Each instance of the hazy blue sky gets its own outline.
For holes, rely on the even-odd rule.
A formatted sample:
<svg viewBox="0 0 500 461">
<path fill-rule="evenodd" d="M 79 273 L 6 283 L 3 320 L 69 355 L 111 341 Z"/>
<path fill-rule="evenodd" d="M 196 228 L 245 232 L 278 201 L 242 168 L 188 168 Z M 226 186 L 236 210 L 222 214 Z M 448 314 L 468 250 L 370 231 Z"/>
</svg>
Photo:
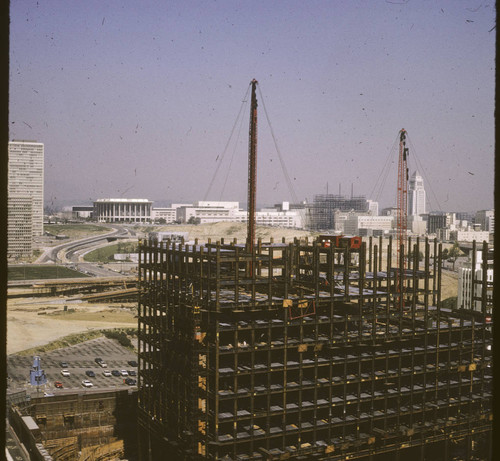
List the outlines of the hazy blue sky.
<svg viewBox="0 0 500 461">
<path fill-rule="evenodd" d="M 219 162 L 224 158 L 208 199 L 246 201 L 248 133 L 248 103 L 243 110 L 243 122 L 237 125 L 229 149 L 224 150 L 251 80 L 256 77 L 280 152 L 286 163 L 296 197 L 310 201 L 316 193 L 338 192 L 340 182 L 343 193 L 364 194 L 386 206 L 395 205 L 397 152 L 393 151 L 392 168 L 380 194 L 375 186 L 401 127 L 407 129 L 414 151 L 410 151 L 410 175 L 418 166 L 415 156 L 419 159 L 431 209 L 468 211 L 493 207 L 494 133 L 495 3 L 476 0 L 301 1 L 187 1 L 17 0 L 11 2 L 11 40 L 10 139 L 32 139 L 45 143 L 45 202 L 78 203 L 106 197 L 147 198 L 158 201 L 190 201 L 203 199 Z M 291 199 L 263 108 L 259 104 L 258 203 L 269 204 Z"/>
</svg>

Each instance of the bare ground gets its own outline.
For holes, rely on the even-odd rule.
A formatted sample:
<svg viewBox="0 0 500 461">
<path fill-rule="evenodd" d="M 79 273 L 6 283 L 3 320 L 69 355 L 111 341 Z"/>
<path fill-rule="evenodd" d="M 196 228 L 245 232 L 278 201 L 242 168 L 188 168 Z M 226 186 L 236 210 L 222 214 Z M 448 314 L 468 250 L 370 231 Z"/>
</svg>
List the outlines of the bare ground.
<svg viewBox="0 0 500 461">
<path fill-rule="evenodd" d="M 110 307 L 106 304 L 66 303 L 59 298 L 45 298 L 37 300 L 26 298 L 22 299 L 12 299 L 8 301 L 7 310 L 7 353 L 10 354 L 34 347 L 43 345 L 73 333 L 79 333 L 96 329 L 119 328 L 128 328 L 137 326 L 137 319 L 133 308 Z M 64 305 L 68 305 L 68 311 L 64 313 Z"/>
</svg>

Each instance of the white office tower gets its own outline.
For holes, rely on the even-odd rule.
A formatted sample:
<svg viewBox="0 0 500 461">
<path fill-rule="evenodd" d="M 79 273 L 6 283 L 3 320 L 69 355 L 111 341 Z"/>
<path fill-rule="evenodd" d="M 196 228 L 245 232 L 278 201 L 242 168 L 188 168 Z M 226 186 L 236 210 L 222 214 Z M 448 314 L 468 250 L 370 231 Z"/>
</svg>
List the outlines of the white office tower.
<svg viewBox="0 0 500 461">
<path fill-rule="evenodd" d="M 11 202 L 12 206 L 8 211 L 15 211 L 17 204 L 21 198 L 25 210 L 26 208 L 26 202 L 31 200 L 32 225 L 33 236 L 38 236 L 43 234 L 43 209 L 44 187 L 44 144 L 33 141 L 15 141 L 9 142 L 8 153 L 9 157 L 8 162 L 8 193 L 9 199 L 17 199 Z"/>
<path fill-rule="evenodd" d="M 409 201 L 409 206 L 408 210 L 410 215 L 422 215 L 426 213 L 426 195 L 423 183 L 423 179 L 416 170 L 409 181 L 409 189 L 408 193 Z"/>
</svg>

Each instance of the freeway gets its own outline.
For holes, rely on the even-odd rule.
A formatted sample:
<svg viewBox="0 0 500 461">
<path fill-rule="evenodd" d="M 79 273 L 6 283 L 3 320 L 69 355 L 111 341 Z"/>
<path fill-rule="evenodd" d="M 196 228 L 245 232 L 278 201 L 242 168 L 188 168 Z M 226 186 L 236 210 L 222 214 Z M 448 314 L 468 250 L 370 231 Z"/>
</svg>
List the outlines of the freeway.
<svg viewBox="0 0 500 461">
<path fill-rule="evenodd" d="M 102 235 L 88 237 L 74 241 L 65 243 L 46 249 L 36 262 L 37 264 L 41 264 L 51 262 L 57 262 L 60 260 L 63 262 L 78 262 L 78 257 L 75 253 L 82 249 L 96 246 L 112 238 L 122 238 L 126 236 L 132 236 L 135 234 L 124 227 L 113 227 L 113 231 Z"/>
<path fill-rule="evenodd" d="M 112 227 L 114 231 L 101 235 L 88 237 L 74 241 L 65 243 L 46 249 L 36 262 L 36 264 L 52 263 L 75 264 L 77 270 L 95 276 L 105 277 L 114 276 L 121 276 L 121 274 L 103 267 L 99 267 L 99 265 L 80 261 L 79 254 L 100 246 L 105 243 L 110 239 L 132 237 L 136 235 L 134 231 L 125 227 Z"/>
</svg>

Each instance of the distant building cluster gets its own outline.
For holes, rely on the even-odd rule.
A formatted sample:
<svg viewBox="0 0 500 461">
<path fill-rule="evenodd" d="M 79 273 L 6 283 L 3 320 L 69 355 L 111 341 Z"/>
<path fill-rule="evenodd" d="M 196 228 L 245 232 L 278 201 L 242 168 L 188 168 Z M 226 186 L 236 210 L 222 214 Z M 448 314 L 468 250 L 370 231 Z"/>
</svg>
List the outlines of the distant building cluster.
<svg viewBox="0 0 500 461">
<path fill-rule="evenodd" d="M 91 217 L 98 222 L 117 223 L 125 223 L 154 222 L 166 224 L 177 223 L 183 223 L 202 224 L 220 222 L 247 222 L 247 211 L 241 209 L 238 201 L 200 201 L 185 204 L 175 203 L 167 208 L 154 208 L 152 201 L 145 199 L 100 199 L 94 202 Z M 258 225 L 297 228 L 303 228 L 303 214 L 300 209 L 291 210 L 288 202 L 284 202 L 272 208 L 266 208 L 256 213 L 256 221 Z M 81 213 L 89 213 L 85 207 L 73 207 L 73 217 L 83 217 Z"/>
<path fill-rule="evenodd" d="M 286 201 L 256 212 L 256 225 L 290 228 L 302 228 L 348 235 L 373 236 L 390 236 L 396 233 L 397 208 L 383 208 L 379 214 L 378 202 L 359 196 L 346 197 L 339 195 L 326 194 L 315 196 L 313 203 L 294 204 Z M 90 219 L 105 223 L 203 224 L 221 222 L 247 222 L 247 211 L 241 208 L 238 201 L 198 201 L 191 203 L 172 203 L 170 207 L 154 207 L 153 201 L 145 199 L 121 199 L 100 199 L 95 201 L 92 206 L 73 206 L 72 211 L 72 219 Z M 422 236 L 432 236 L 444 241 L 489 241 L 491 235 L 494 231 L 494 210 L 482 210 L 475 213 L 461 213 L 436 211 L 426 212 L 425 193 L 421 176 L 416 171 L 411 178 L 409 192 L 409 214 L 407 218 L 409 235 Z"/>
<path fill-rule="evenodd" d="M 329 194 L 315 195 L 312 203 L 291 203 L 287 201 L 257 211 L 255 217 L 257 225 L 311 230 L 338 234 L 368 236 L 388 236 L 396 234 L 397 208 L 385 208 L 380 211 L 378 202 L 361 195 L 355 196 L 351 191 L 351 196 Z M 68 207 L 59 216 L 66 220 L 89 220 L 105 223 L 203 224 L 221 222 L 247 223 L 248 214 L 237 201 L 198 201 L 190 203 L 173 203 L 168 207 L 155 207 L 153 201 L 143 198 L 101 198 L 88 205 Z M 33 236 L 43 234 L 43 144 L 32 141 L 14 141 L 9 144 L 9 254 L 19 257 L 32 255 Z M 409 180 L 407 226 L 410 235 L 435 237 L 443 241 L 489 241 L 494 232 L 495 222 L 494 210 L 480 210 L 475 213 L 459 212 L 427 211 L 424 180 L 416 170 Z"/>
<path fill-rule="evenodd" d="M 348 196 L 329 194 L 315 195 L 313 203 L 307 206 L 305 227 L 314 230 L 331 232 L 348 235 L 374 236 L 385 235 L 395 235 L 397 223 L 397 207 L 383 208 L 379 214 L 378 202 L 367 199 L 365 196 Z M 409 180 L 407 228 L 410 235 L 421 236 L 432 236 L 444 241 L 488 241 L 494 232 L 494 210 L 483 210 L 476 213 L 460 213 L 436 211 L 428 212 L 426 204 L 426 194 L 423 178 L 416 170 Z"/>
<path fill-rule="evenodd" d="M 8 236 L 7 255 L 9 260 L 14 260 L 30 258 L 33 254 L 33 238 L 43 234 L 43 210 L 44 188 L 44 144 L 33 141 L 14 141 L 8 143 L 8 201 L 7 205 L 8 221 Z"/>
</svg>

